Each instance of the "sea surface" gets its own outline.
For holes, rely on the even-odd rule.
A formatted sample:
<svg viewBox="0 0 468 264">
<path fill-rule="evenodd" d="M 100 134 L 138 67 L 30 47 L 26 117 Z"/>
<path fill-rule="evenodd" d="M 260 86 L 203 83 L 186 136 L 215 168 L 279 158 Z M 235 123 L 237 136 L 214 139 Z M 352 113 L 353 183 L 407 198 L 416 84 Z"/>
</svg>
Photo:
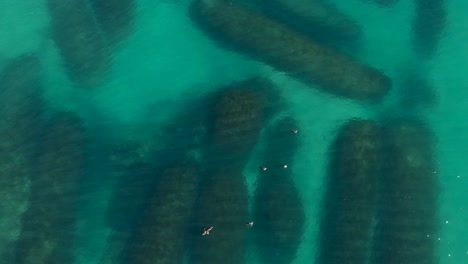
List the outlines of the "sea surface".
<svg viewBox="0 0 468 264">
<path fill-rule="evenodd" d="M 269 19 L 321 46 L 353 59 L 356 64 L 372 67 L 391 80 L 391 87 L 377 102 L 370 102 L 331 93 L 319 84 L 305 82 L 295 73 L 283 69 L 263 54 L 267 47 L 232 47 L 232 41 L 209 33 L 196 19 L 210 22 L 210 16 L 201 18 L 191 0 L 2 0 L 0 4 L 0 263 L 68 263 L 72 264 L 151 263 L 330 263 L 426 263 L 455 264 L 468 263 L 468 49 L 468 2 L 464 0 L 272 0 L 276 5 L 260 0 L 227 1 Z M 234 36 L 243 44 L 243 39 L 263 38 L 263 31 Z M 334 26 L 339 22 L 359 28 L 359 33 Z M 222 0 L 196 0 L 208 7 Z M 340 68 L 324 56 L 322 65 Z M 317 4 L 325 5 L 328 11 L 317 15 Z M 346 68 L 342 73 L 352 79 L 354 68 Z M 212 228 L 208 236 L 201 236 L 204 226 Z M 355 78 L 357 86 L 366 80 Z"/>
</svg>

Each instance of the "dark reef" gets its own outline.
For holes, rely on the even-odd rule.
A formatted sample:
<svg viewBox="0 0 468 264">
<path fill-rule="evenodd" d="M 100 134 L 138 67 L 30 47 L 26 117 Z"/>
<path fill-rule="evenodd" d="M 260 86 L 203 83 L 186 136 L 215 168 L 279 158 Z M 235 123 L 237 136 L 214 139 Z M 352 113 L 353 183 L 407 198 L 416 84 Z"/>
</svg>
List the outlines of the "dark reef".
<svg viewBox="0 0 468 264">
<path fill-rule="evenodd" d="M 97 87 L 103 83 L 107 74 L 110 70 L 112 62 L 112 55 L 110 49 L 106 40 L 100 31 L 98 24 L 95 19 L 93 12 L 87 0 L 47 0 L 48 8 L 51 20 L 51 24 L 52 36 L 60 52 L 63 64 L 70 79 L 81 87 L 89 89 Z"/>
<path fill-rule="evenodd" d="M 377 186 L 382 160 L 382 140 L 381 129 L 375 122 L 370 120 L 355 119 L 350 121 L 342 127 L 330 151 L 330 161 L 325 195 L 321 215 L 321 221 L 319 238 L 320 244 L 318 254 L 318 263 L 328 264 L 341 263 L 366 263 L 370 254 L 373 222 L 376 213 L 377 191 Z"/>
<path fill-rule="evenodd" d="M 397 263 L 402 264 L 434 264 L 439 262 L 436 256 L 436 233 L 438 229 L 438 197 L 440 189 L 434 153 L 434 137 L 425 123 L 415 119 L 399 120 L 388 123 L 385 128 L 386 158 L 384 178 L 381 190 L 380 206 L 376 231 L 376 238 L 373 257 L 374 263 L 391 264 Z"/>
<path fill-rule="evenodd" d="M 204 150 L 203 163 L 207 165 L 206 175 L 203 180 L 200 196 L 197 202 L 196 227 L 198 228 L 192 243 L 191 262 L 196 263 L 221 263 L 238 264 L 245 263 L 246 257 L 247 227 L 243 224 L 249 220 L 248 211 L 248 192 L 244 176 L 242 172 L 253 148 L 258 140 L 261 128 L 276 112 L 281 105 L 281 101 L 275 89 L 270 82 L 262 78 L 256 77 L 226 85 L 214 94 L 206 125 L 209 135 L 207 143 L 208 147 Z M 200 236 L 203 227 L 213 226 L 212 235 L 206 236 Z M 212 122 L 212 127 L 208 124 Z"/>
<path fill-rule="evenodd" d="M 411 114 L 416 114 L 425 109 L 433 109 L 437 107 L 439 100 L 436 88 L 427 80 L 422 77 L 418 77 L 414 76 L 404 80 L 400 93 L 399 108 L 404 110 L 406 114 L 413 113 Z"/>
<path fill-rule="evenodd" d="M 212 145 L 211 149 L 206 156 L 226 166 L 226 161 L 236 161 L 231 164 L 233 168 L 242 168 L 247 160 L 250 152 L 257 142 L 259 137 L 260 132 L 264 124 L 271 119 L 281 106 L 281 101 L 274 86 L 268 80 L 256 77 L 236 82 L 221 88 L 213 97 L 213 101 L 211 111 L 208 115 L 206 126 L 209 130 L 209 138 L 208 145 Z"/>
<path fill-rule="evenodd" d="M 398 3 L 400 1 L 398 0 L 362 0 L 368 2 L 372 2 L 383 7 L 390 7 Z"/>
<path fill-rule="evenodd" d="M 154 167 L 145 163 L 135 163 L 117 171 L 118 177 L 117 184 L 113 189 L 107 212 L 108 225 L 112 228 L 112 232 L 107 239 L 108 245 L 100 263 L 120 263 L 125 254 L 133 234 L 138 227 L 138 223 L 140 223 L 145 211 L 151 204 L 151 200 L 156 180 Z"/>
<path fill-rule="evenodd" d="M 91 0 L 91 3 L 94 8 L 97 20 L 101 26 L 109 43 L 116 44 L 122 41 L 133 32 L 134 22 L 136 15 L 137 2 L 134 0 Z"/>
<path fill-rule="evenodd" d="M 413 39 L 412 41 L 414 52 L 421 55 L 425 58 L 430 59 L 436 54 L 439 44 L 446 27 L 447 19 L 446 0 L 415 0 L 416 9 L 415 10 L 415 14 L 412 25 L 412 34 Z"/>
<path fill-rule="evenodd" d="M 130 232 L 132 229 L 136 221 L 142 217 L 142 211 L 144 211 L 146 207 L 150 205 L 149 201 L 152 195 L 156 179 L 154 174 L 155 168 L 149 164 L 143 163 L 137 163 L 121 170 L 121 174 L 118 179 L 117 186 L 114 187 L 108 210 L 108 221 L 110 226 L 117 232 Z"/>
<path fill-rule="evenodd" d="M 184 254 L 188 237 L 188 232 L 198 185 L 199 179 L 197 162 L 190 159 L 164 169 L 158 177 L 155 190 L 153 193 L 150 204 L 144 211 L 144 216 L 138 226 L 135 237 L 130 241 L 128 251 L 126 255 L 124 263 L 139 264 L 151 263 L 172 264 L 178 264 L 183 262 Z"/>
<path fill-rule="evenodd" d="M 0 219 L 3 230 L 0 239 L 0 259 L 6 262 L 11 262 L 13 255 L 16 240 L 21 229 L 21 218 L 28 205 L 30 193 L 30 179 L 35 175 L 34 168 L 35 153 L 37 149 L 37 132 L 41 125 L 39 118 L 42 112 L 41 88 L 40 77 L 41 68 L 38 58 L 32 54 L 17 57 L 7 63 L 0 74 L 1 91 L 0 96 L 0 190 L 0 206 L 1 210 Z"/>
<path fill-rule="evenodd" d="M 269 120 L 278 110 L 283 105 L 276 87 L 266 79 L 258 77 L 254 77 L 218 87 L 215 91 L 190 100 L 172 117 L 170 117 L 160 131 L 166 147 L 163 151 L 174 153 L 187 152 L 204 149 L 208 144 L 212 151 L 209 155 L 215 152 L 223 156 L 241 156 L 247 153 L 257 141 L 259 132 L 263 124 Z"/>
<path fill-rule="evenodd" d="M 108 221 L 112 229 L 112 235 L 108 238 L 109 247 L 108 253 L 103 257 L 101 263 L 114 263 L 123 257 L 127 262 L 140 260 L 144 256 L 135 256 L 145 250 L 138 247 L 144 247 L 149 237 L 144 237 L 140 226 L 143 218 L 154 217 L 145 221 L 150 225 L 150 221 L 157 223 L 156 213 L 147 217 L 145 212 L 158 209 L 153 207 L 157 194 L 154 189 L 172 186 L 160 182 L 168 180 L 161 178 L 165 171 L 172 170 L 176 173 L 175 168 L 185 166 L 181 161 L 194 154 L 194 151 L 199 151 L 202 145 L 206 143 L 207 133 L 204 124 L 208 110 L 212 107 L 213 94 L 192 99 L 184 105 L 160 127 L 154 131 L 149 124 L 148 130 L 161 135 L 159 139 L 161 143 L 156 147 L 146 140 L 139 142 L 130 140 L 117 145 L 111 155 L 112 165 L 115 170 L 115 175 L 118 179 L 112 195 L 108 210 Z M 179 247 L 171 256 L 163 257 L 164 261 L 176 261 L 174 254 L 183 254 L 183 248 Z M 195 181 L 198 185 L 198 171 L 194 178 L 187 183 L 186 189 L 193 188 L 190 184 Z M 180 195 L 181 202 L 189 203 L 185 199 L 189 199 L 190 193 L 186 196 Z M 151 230 L 160 231 L 156 228 L 148 226 Z M 179 230 L 180 234 L 185 235 L 184 230 Z M 154 255 L 142 252 L 146 254 L 154 259 Z M 138 236 L 132 236 L 136 229 Z M 159 238 L 155 238 L 154 242 L 159 243 Z M 194 166 L 189 161 L 187 166 Z M 131 244 L 138 243 L 137 248 Z"/>
<path fill-rule="evenodd" d="M 241 172 L 242 169 L 231 169 L 221 170 L 213 173 L 209 179 L 205 179 L 200 197 L 197 203 L 197 225 L 199 229 L 195 231 L 194 246 L 191 256 L 191 262 L 197 264 L 216 264 L 220 263 L 231 264 L 244 264 L 246 259 L 247 227 L 243 224 L 248 220 L 248 195 L 244 177 Z M 214 228 L 208 236 L 201 236 L 202 227 L 208 227 L 213 226 Z"/>
<path fill-rule="evenodd" d="M 212 93 L 190 100 L 173 115 L 166 120 L 163 126 L 159 131 L 161 135 L 161 140 L 165 143 L 162 150 L 164 159 L 168 159 L 171 157 L 178 158 L 178 155 L 172 155 L 166 153 L 183 153 L 198 150 L 204 146 L 208 141 L 209 120 L 207 120 L 210 111 L 213 106 L 214 96 Z"/>
<path fill-rule="evenodd" d="M 216 106 L 216 115 L 214 141 L 221 148 L 230 152 L 244 152 L 252 148 L 257 141 L 263 118 L 263 108 L 261 102 L 261 98 L 253 91 L 238 89 L 234 89 L 224 94 L 224 95 Z"/>
<path fill-rule="evenodd" d="M 36 157 L 37 170 L 31 180 L 31 203 L 22 220 L 23 228 L 17 246 L 15 263 L 46 264 L 73 263 L 73 252 L 72 248 L 74 237 L 73 229 L 76 221 L 79 178 L 82 172 L 84 155 L 83 148 L 85 142 L 84 131 L 81 120 L 72 113 L 64 112 L 56 113 L 47 121 L 39 153 Z"/>
<path fill-rule="evenodd" d="M 117 178 L 116 183 L 112 190 L 107 211 L 107 221 L 112 230 L 111 234 L 107 237 L 107 248 L 101 260 L 100 264 L 115 263 L 120 263 L 128 246 L 129 240 L 136 228 L 137 224 L 143 216 L 144 209 L 148 207 L 152 196 L 156 180 L 155 173 L 156 168 L 148 163 L 149 155 L 149 149 L 146 144 L 131 140 L 127 140 L 119 143 L 110 150 L 110 164 L 112 168 L 112 177 Z"/>
<path fill-rule="evenodd" d="M 263 164 L 269 168 L 267 172 L 260 173 L 254 198 L 254 206 L 253 213 L 255 222 L 260 224 L 254 226 L 253 230 L 255 237 L 255 242 L 260 259 L 264 263 L 278 263 L 285 264 L 290 263 L 294 260 L 299 246 L 302 240 L 305 222 L 305 216 L 304 207 L 298 191 L 292 178 L 293 170 L 293 162 L 295 154 L 299 145 L 299 136 L 289 131 L 297 127 L 296 121 L 293 118 L 287 117 L 278 121 L 266 131 L 266 139 L 269 143 L 265 150 Z M 279 164 L 287 164 L 289 168 L 283 169 Z"/>
<path fill-rule="evenodd" d="M 349 16 L 339 10 L 334 6 L 322 0 L 259 0 L 259 3 L 267 15 L 296 30 L 321 43 L 333 46 L 338 49 L 348 51 L 356 50 L 363 34 L 361 26 Z"/>
<path fill-rule="evenodd" d="M 192 18 L 204 31 L 221 45 L 251 56 L 293 76 L 307 83 L 337 96 L 370 101 L 378 100 L 386 94 L 391 86 L 391 80 L 380 71 L 364 65 L 354 59 L 316 42 L 272 20 L 239 5 L 221 0 L 197 0 L 191 5 L 190 12 Z"/>
<path fill-rule="evenodd" d="M 10 61 L 3 70 L 0 76 L 0 81 L 2 85 L 0 110 L 2 114 L 2 118 L 4 126 L 12 126 L 25 132 L 30 129 L 30 122 L 34 122 L 41 114 L 40 110 L 42 106 L 41 89 L 42 88 L 40 74 L 42 71 L 38 57 L 33 54 L 27 54 L 18 57 Z"/>
</svg>

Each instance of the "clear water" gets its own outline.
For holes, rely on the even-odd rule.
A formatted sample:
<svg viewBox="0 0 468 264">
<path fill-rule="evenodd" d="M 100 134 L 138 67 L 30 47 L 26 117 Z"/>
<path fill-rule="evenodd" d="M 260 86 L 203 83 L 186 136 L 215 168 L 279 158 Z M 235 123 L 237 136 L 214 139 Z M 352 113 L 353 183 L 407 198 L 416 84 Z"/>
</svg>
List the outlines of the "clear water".
<svg viewBox="0 0 468 264">
<path fill-rule="evenodd" d="M 136 153 L 115 150 L 129 141 L 142 145 L 140 158 L 151 164 L 162 165 L 172 157 L 176 159 L 186 140 L 196 136 L 196 129 L 179 132 L 175 123 L 190 119 L 205 108 L 195 106 L 194 100 L 214 92 L 224 85 L 258 75 L 265 76 L 279 87 L 283 102 L 281 110 L 273 117 L 290 116 L 297 120 L 301 142 L 294 159 L 291 176 L 303 202 L 306 221 L 302 238 L 294 263 L 310 263 L 316 260 L 319 240 L 322 204 L 325 192 L 330 148 L 341 126 L 349 119 L 358 117 L 384 121 L 387 116 L 416 115 L 427 122 L 435 135 L 434 147 L 437 164 L 436 174 L 441 185 L 437 211 L 436 263 L 466 263 L 468 259 L 468 208 L 466 204 L 468 180 L 465 154 L 468 150 L 468 129 L 466 104 L 468 100 L 466 69 L 468 65 L 468 53 L 464 51 L 468 38 L 466 14 L 468 2 L 461 0 L 441 1 L 447 12 L 444 33 L 435 41 L 439 43 L 431 59 L 425 58 L 414 49 L 412 25 L 415 14 L 415 1 L 400 1 L 390 7 L 382 7 L 368 1 L 332 0 L 328 1 L 355 20 L 363 28 L 363 38 L 359 45 L 359 51 L 353 51 L 351 55 L 364 63 L 381 70 L 393 80 L 392 90 L 380 104 L 370 106 L 356 101 L 338 99 L 314 89 L 263 64 L 222 48 L 205 35 L 188 17 L 189 0 L 138 1 L 134 29 L 117 47 L 112 48 L 113 65 L 102 85 L 92 90 L 81 89 L 72 83 L 62 65 L 60 54 L 52 38 L 48 8 L 45 0 L 23 1 L 5 0 L 0 3 L 0 69 L 4 69 L 11 60 L 25 53 L 37 54 L 41 63 L 43 108 L 47 114 L 54 109 L 71 111 L 81 117 L 86 130 L 83 148 L 84 156 L 74 190 L 63 193 L 64 197 L 77 193 L 78 199 L 72 210 L 62 210 L 59 214 L 69 222 L 73 219 L 73 229 L 66 236 L 72 244 L 63 243 L 73 258 L 61 263 L 119 263 L 119 237 L 109 223 L 108 212 L 115 192 L 129 192 L 115 217 L 124 222 L 122 229 L 131 234 L 138 214 L 137 208 L 147 208 L 152 201 L 141 194 L 156 180 L 151 177 L 137 180 L 140 185 L 124 184 L 120 166 L 115 165 L 126 158 L 133 159 Z M 2 212 L 0 251 L 7 256 L 21 253 L 14 241 L 24 235 L 21 231 L 27 210 L 35 204 L 28 187 L 41 173 L 34 172 L 17 182 L 23 189 L 12 188 L 14 174 L 5 172 L 8 168 L 2 171 Z M 265 148 L 275 143 L 265 136 L 263 131 L 243 170 L 249 193 L 250 211 Z M 423 79 L 436 92 L 427 94 L 420 91 L 405 90 L 405 80 L 413 76 Z M 47 126 L 40 131 L 40 144 L 61 144 Z M 219 159 L 205 159 L 203 167 L 209 170 L 235 161 Z M 188 244 L 187 249 L 196 243 L 202 223 L 193 220 L 190 225 L 190 234 L 197 238 Z M 249 239 L 248 263 L 260 263 L 255 252 L 254 239 Z M 42 217 L 32 214 L 31 226 L 39 226 Z M 161 157 L 155 150 L 168 148 L 171 152 Z M 2 91 L 2 102 L 8 102 L 10 94 Z M 15 263 L 5 257 L 0 263 Z M 52 263 L 57 260 L 40 261 L 35 263 Z M 205 157 L 198 152 L 193 151 L 195 157 Z M 208 189 L 201 185 L 200 194 Z M 49 168 L 41 160 L 41 168 Z M 20 144 L 15 153 L 23 151 Z M 0 120 L 4 125 L 11 121 Z M 252 228 L 263 225 L 257 222 Z M 46 184 L 43 188 L 55 188 Z M 210 236 L 216 236 L 215 228 Z M 44 154 L 39 150 L 37 156 Z"/>
</svg>

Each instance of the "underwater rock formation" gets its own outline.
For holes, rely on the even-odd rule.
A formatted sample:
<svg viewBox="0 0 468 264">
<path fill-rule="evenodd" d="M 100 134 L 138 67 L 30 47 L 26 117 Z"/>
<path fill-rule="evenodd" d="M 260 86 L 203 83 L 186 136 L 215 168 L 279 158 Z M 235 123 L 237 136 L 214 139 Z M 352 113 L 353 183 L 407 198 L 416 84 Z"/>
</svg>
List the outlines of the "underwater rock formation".
<svg viewBox="0 0 468 264">
<path fill-rule="evenodd" d="M 218 146 L 227 151 L 244 152 L 251 149 L 257 140 L 261 126 L 263 115 L 263 108 L 261 102 L 261 100 L 255 92 L 247 90 L 237 89 L 233 89 L 225 94 L 217 105 L 216 108 L 216 115 L 214 140 Z"/>
<path fill-rule="evenodd" d="M 136 8 L 137 2 L 134 0 L 91 0 L 91 3 L 94 8 L 96 18 L 102 29 L 109 43 L 117 44 L 123 40 L 132 33 L 136 14 Z"/>
<path fill-rule="evenodd" d="M 197 203 L 197 220 L 199 229 L 194 240 L 194 247 L 191 257 L 191 263 L 198 264 L 216 264 L 220 263 L 231 264 L 244 264 L 246 256 L 247 228 L 244 224 L 248 220 L 248 192 L 244 177 L 242 174 L 242 169 L 229 169 L 216 172 L 208 179 L 204 182 L 202 192 Z M 206 236 L 200 236 L 203 227 L 208 227 L 213 225 L 214 229 Z"/>
<path fill-rule="evenodd" d="M 222 155 L 245 155 L 253 146 L 257 142 L 259 131 L 264 123 L 268 121 L 282 106 L 282 100 L 276 86 L 264 78 L 256 77 L 235 82 L 215 88 L 215 91 L 190 100 L 180 108 L 174 116 L 168 118 L 159 132 L 163 143 L 164 160 L 173 157 L 178 158 L 178 153 L 195 152 L 206 150 L 206 146 L 214 146 L 213 151 L 218 153 L 209 152 L 211 156 Z"/>
<path fill-rule="evenodd" d="M 27 123 L 23 125 L 22 122 L 31 122 L 40 116 L 40 109 L 42 101 L 41 96 L 40 74 L 41 68 L 39 59 L 33 54 L 27 54 L 18 57 L 10 61 L 1 72 L 0 79 L 2 85 L 0 110 L 2 115 L 2 121 L 8 121 L 1 124 L 21 125 L 21 129 L 30 129 L 24 126 L 30 123 Z"/>
<path fill-rule="evenodd" d="M 374 263 L 391 264 L 397 263 L 402 264 L 434 264 L 439 262 L 436 256 L 436 248 L 438 223 L 438 197 L 440 189 L 434 153 L 434 138 L 428 127 L 421 120 L 397 120 L 386 125 L 385 130 L 386 154 L 387 152 L 384 177 L 381 192 L 380 204 L 373 257 Z"/>
<path fill-rule="evenodd" d="M 93 11 L 86 0 L 47 0 L 48 8 L 50 14 L 52 35 L 57 47 L 58 47 L 66 71 L 71 80 L 84 88 L 94 88 L 103 83 L 110 68 L 112 63 L 112 55 L 107 42 L 101 33 L 98 25 L 94 17 Z"/>
<path fill-rule="evenodd" d="M 264 79 L 258 78 L 252 78 L 243 81 L 237 82 L 223 88 L 223 92 L 217 100 L 214 107 L 214 141 L 217 146 L 227 153 L 245 154 L 251 150 L 257 141 L 262 126 L 266 118 L 270 117 L 275 110 L 274 100 L 269 100 L 270 95 L 274 89 L 272 85 Z"/>
<path fill-rule="evenodd" d="M 16 264 L 46 264 L 73 263 L 73 257 L 72 243 L 74 239 L 73 230 L 76 222 L 79 177 L 83 168 L 84 129 L 81 120 L 72 113 L 62 112 L 54 115 L 47 123 L 40 149 L 40 154 L 36 156 L 37 170 L 35 174 L 31 179 L 31 203 L 22 219 L 23 227 L 16 249 Z"/>
<path fill-rule="evenodd" d="M 179 158 L 179 153 L 185 153 L 198 150 L 207 144 L 208 140 L 208 126 L 207 117 L 212 108 L 214 97 L 212 93 L 189 100 L 172 116 L 167 119 L 162 127 L 159 131 L 161 140 L 164 144 L 161 148 L 161 152 L 166 154 L 161 155 L 165 160 L 174 158 L 175 159 Z M 177 155 L 167 154 L 169 153 L 173 153 Z"/>
<path fill-rule="evenodd" d="M 329 44 L 338 48 L 342 47 L 354 49 L 356 45 L 362 37 L 363 32 L 359 24 L 350 17 L 340 11 L 334 6 L 322 0 L 257 0 L 267 15 L 296 30 L 305 34 L 313 39 L 325 44 Z"/>
<path fill-rule="evenodd" d="M 208 35 L 222 45 L 251 56 L 307 83 L 337 96 L 371 101 L 379 99 L 385 95 L 391 86 L 391 80 L 380 71 L 364 65 L 354 59 L 316 42 L 268 18 L 228 1 L 218 0 L 198 0 L 193 2 L 190 8 L 191 17 Z"/>
<path fill-rule="evenodd" d="M 447 19 L 446 0 L 415 0 L 416 9 L 415 10 L 415 14 L 412 25 L 412 39 L 413 49 L 415 53 L 419 54 L 428 60 L 433 57 L 437 51 L 439 42 L 446 27 Z"/>
<path fill-rule="evenodd" d="M 148 151 L 143 144 L 132 140 L 122 142 L 115 147 L 111 153 L 111 159 L 110 163 L 114 171 L 113 177 L 117 178 L 117 182 L 112 191 L 108 209 L 108 224 L 116 231 L 123 229 L 129 232 L 129 229 L 141 215 L 139 212 L 149 204 L 148 201 L 151 197 L 154 189 L 154 184 L 156 180 L 154 176 L 155 167 L 149 164 Z M 127 213 L 122 214 L 123 210 Z"/>
<path fill-rule="evenodd" d="M 278 111 L 282 106 L 282 99 L 277 92 L 276 88 L 268 80 L 258 77 L 254 77 L 243 81 L 235 82 L 230 85 L 222 87 L 210 97 L 209 109 L 205 123 L 209 136 L 205 147 L 202 148 L 203 162 L 209 165 L 208 175 L 212 176 L 222 170 L 231 171 L 242 171 L 249 158 L 251 152 L 258 140 L 261 129 Z"/>
<path fill-rule="evenodd" d="M 108 209 L 108 222 L 112 229 L 112 233 L 108 238 L 107 250 L 101 260 L 101 264 L 120 263 L 122 258 L 131 250 L 132 234 L 137 230 L 147 208 L 151 207 L 155 189 L 158 184 L 159 177 L 155 172 L 167 169 L 167 164 L 178 164 L 186 156 L 190 156 L 190 152 L 196 145 L 193 132 L 197 130 L 193 125 L 201 120 L 200 112 L 195 111 L 187 111 L 187 107 L 192 110 L 192 104 L 185 106 L 174 116 L 169 117 L 163 126 L 157 133 L 162 133 L 161 145 L 155 148 L 152 142 L 145 140 L 140 142 L 132 140 L 120 143 L 111 154 L 112 166 L 115 170 L 115 175 L 118 179 L 111 196 Z"/>
<path fill-rule="evenodd" d="M 113 170 L 113 177 L 117 178 L 116 183 L 113 187 L 107 210 L 107 223 L 111 228 L 111 232 L 107 238 L 107 243 L 106 250 L 101 259 L 100 264 L 114 264 L 121 263 L 122 259 L 125 255 L 125 251 L 128 247 L 129 241 L 138 225 L 139 219 L 141 219 L 144 211 L 149 205 L 155 187 L 156 179 L 154 176 L 155 166 L 149 164 L 149 157 L 150 147 L 145 143 L 129 139 L 118 144 L 113 147 L 110 155 L 110 163 Z"/>
<path fill-rule="evenodd" d="M 136 140 L 132 140 L 130 139 L 119 143 L 113 146 L 110 155 L 110 161 L 113 167 L 118 169 L 120 172 L 127 169 L 132 167 L 137 164 L 140 164 L 148 162 L 150 149 L 145 142 L 140 142 Z"/>
<path fill-rule="evenodd" d="M 154 175 L 155 168 L 149 164 L 143 163 L 135 163 L 119 170 L 120 174 L 117 184 L 113 189 L 107 212 L 108 225 L 112 228 L 112 232 L 107 240 L 108 243 L 107 250 L 103 256 L 101 263 L 119 263 L 123 256 L 126 248 L 128 248 L 128 243 L 140 220 L 144 215 L 144 211 L 150 206 L 156 179 Z"/>
<path fill-rule="evenodd" d="M 342 127 L 332 147 L 324 202 L 321 211 L 321 221 L 319 238 L 320 244 L 318 254 L 318 263 L 328 264 L 341 263 L 367 263 L 371 248 L 371 237 L 374 217 L 376 213 L 377 186 L 382 158 L 382 139 L 381 130 L 375 122 L 368 120 L 355 119 L 350 121 Z"/>
<path fill-rule="evenodd" d="M 21 218 L 28 206 L 30 194 L 30 179 L 34 175 L 33 160 L 37 150 L 37 132 L 40 125 L 39 117 L 41 113 L 42 103 L 40 96 L 41 89 L 39 76 L 41 68 L 38 58 L 33 55 L 24 55 L 14 59 L 8 63 L 0 74 L 1 91 L 0 102 L 0 206 L 0 226 L 2 230 L 0 237 L 0 259 L 6 263 L 12 262 L 15 243 L 22 228 Z"/>
<path fill-rule="evenodd" d="M 130 241 L 128 252 L 126 257 L 124 263 L 138 264 L 152 264 L 156 263 L 167 264 L 171 263 L 176 264 L 183 263 L 185 248 L 188 239 L 187 234 L 191 218 L 199 180 L 197 164 L 195 161 L 188 160 L 164 170 L 158 177 L 155 191 L 146 210 L 142 220 L 138 226 L 135 237 Z"/>
<path fill-rule="evenodd" d="M 400 0 L 362 0 L 368 2 L 372 2 L 383 7 L 389 7 L 395 5 Z"/>
<path fill-rule="evenodd" d="M 434 109 L 438 104 L 438 97 L 436 89 L 432 86 L 430 82 L 422 77 L 412 77 L 404 80 L 400 94 L 400 98 L 399 102 L 400 108 L 404 110 L 406 114 L 410 113 L 417 114 L 421 111 L 427 109 Z"/>
<path fill-rule="evenodd" d="M 289 117 L 280 120 L 266 131 L 266 141 L 269 143 L 265 150 L 263 164 L 269 168 L 266 173 L 260 173 L 254 198 L 254 207 L 253 211 L 255 223 L 261 223 L 253 228 L 257 250 L 260 258 L 263 263 L 268 263 L 289 264 L 294 260 L 303 235 L 305 220 L 305 215 L 303 203 L 294 182 L 292 178 L 293 170 L 292 166 L 295 154 L 299 145 L 299 136 L 290 132 L 291 129 L 297 128 L 296 121 Z M 279 164 L 287 164 L 288 168 L 282 168 Z"/>
</svg>

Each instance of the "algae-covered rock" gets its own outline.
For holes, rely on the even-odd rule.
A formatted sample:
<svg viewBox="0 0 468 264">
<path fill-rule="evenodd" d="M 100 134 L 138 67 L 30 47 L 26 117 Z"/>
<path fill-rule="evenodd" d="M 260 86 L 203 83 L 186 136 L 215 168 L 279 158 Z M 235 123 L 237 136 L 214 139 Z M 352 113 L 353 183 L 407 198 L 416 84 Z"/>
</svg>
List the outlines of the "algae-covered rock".
<svg viewBox="0 0 468 264">
<path fill-rule="evenodd" d="M 8 63 L 0 74 L 1 91 L 0 104 L 0 200 L 0 224 L 2 231 L 0 237 L 0 259 L 8 263 L 12 261 L 15 243 L 22 228 L 21 217 L 28 207 L 30 195 L 30 179 L 35 175 L 34 170 L 35 153 L 37 149 L 37 132 L 40 126 L 39 116 L 41 115 L 42 103 L 40 96 L 41 88 L 39 76 L 41 69 L 38 58 L 32 54 L 16 57 Z"/>
<path fill-rule="evenodd" d="M 260 98 L 254 92 L 240 89 L 241 90 L 233 90 L 226 93 L 216 107 L 216 113 L 217 117 L 215 123 L 215 140 L 216 144 L 227 150 L 243 152 L 244 151 L 251 148 L 257 140 L 263 116 L 263 111 Z"/>
<path fill-rule="evenodd" d="M 250 56 L 292 76 L 314 87 L 337 96 L 368 101 L 376 101 L 383 97 L 391 87 L 391 80 L 380 71 L 371 67 L 367 66 L 348 56 L 321 44 L 287 27 L 264 16 L 232 2 L 220 0 L 195 0 L 191 6 L 190 11 L 191 17 L 204 32 L 222 46 Z"/>
<path fill-rule="evenodd" d="M 47 0 L 48 8 L 51 19 L 51 27 L 52 35 L 61 56 L 66 71 L 70 79 L 82 87 L 89 89 L 97 87 L 103 83 L 107 74 L 110 70 L 112 62 L 112 55 L 107 42 L 100 30 L 99 26 L 94 17 L 93 11 L 86 0 Z"/>
<path fill-rule="evenodd" d="M 266 141 L 269 142 L 265 150 L 263 162 L 269 169 L 265 172 L 262 171 L 259 176 L 255 192 L 253 213 L 255 222 L 260 224 L 254 226 L 252 231 L 254 234 L 255 242 L 260 259 L 264 263 L 278 263 L 287 264 L 292 262 L 295 258 L 299 246 L 302 241 L 305 222 L 305 212 L 302 200 L 293 180 L 294 170 L 294 158 L 300 142 L 298 134 L 294 134 L 289 131 L 297 127 L 297 123 L 293 118 L 287 117 L 278 121 L 266 131 Z M 282 168 L 279 164 L 287 164 L 288 168 Z"/>
<path fill-rule="evenodd" d="M 265 101 L 261 93 L 257 92 L 256 87 L 259 91 L 266 84 L 262 79 L 254 78 L 231 84 L 220 97 L 215 106 L 214 142 L 225 151 L 233 153 L 242 153 L 250 151 L 257 141 L 260 130 L 263 124 L 265 111 Z"/>
<path fill-rule="evenodd" d="M 427 59 L 431 59 L 437 52 L 440 41 L 446 28 L 448 14 L 445 0 L 415 0 L 415 6 L 416 4 L 415 12 L 412 24 L 412 43 L 414 52 Z"/>
<path fill-rule="evenodd" d="M 32 264 L 51 263 L 71 263 L 73 259 L 73 232 L 76 222 L 79 177 L 82 171 L 84 159 L 83 150 L 85 140 L 84 133 L 84 128 L 80 119 L 72 113 L 62 112 L 56 114 L 47 122 L 46 131 L 40 146 L 40 155 L 36 156 L 37 170 L 31 180 L 31 203 L 22 220 L 23 228 L 16 249 L 16 263 Z"/>
<path fill-rule="evenodd" d="M 354 119 L 345 124 L 340 130 L 330 152 L 330 161 L 326 184 L 327 188 L 321 210 L 321 221 L 319 237 L 320 243 L 318 254 L 318 263 L 330 264 L 335 263 L 366 263 L 371 249 L 372 230 L 374 218 L 376 213 L 378 183 L 382 161 L 382 136 L 381 129 L 376 122 L 370 120 Z"/>
<path fill-rule="evenodd" d="M 188 229 L 192 215 L 193 206 L 196 196 L 199 178 L 197 165 L 195 161 L 188 160 L 188 161 L 180 163 L 163 170 L 157 181 L 156 186 L 150 203 L 144 211 L 144 215 L 142 220 L 139 225 L 135 236 L 128 245 L 129 247 L 124 263 L 141 264 L 149 263 L 172 264 L 182 263 L 188 236 Z"/>
<path fill-rule="evenodd" d="M 438 263 L 437 250 L 437 236 L 439 216 L 438 211 L 438 200 L 440 189 L 435 156 L 435 147 L 434 136 L 428 126 L 419 120 L 413 119 L 401 119 L 389 122 L 385 127 L 386 160 L 382 183 L 380 204 L 373 257 L 375 263 L 427 264 Z"/>
<path fill-rule="evenodd" d="M 108 41 L 113 44 L 117 44 L 122 41 L 133 32 L 134 26 L 134 21 L 136 16 L 137 0 L 90 0 L 96 14 L 96 18 L 104 33 Z"/>
<path fill-rule="evenodd" d="M 194 239 L 194 247 L 191 257 L 191 262 L 197 264 L 214 264 L 218 263 L 235 264 L 241 264 L 245 263 L 246 257 L 247 227 L 243 224 L 248 220 L 248 195 L 244 177 L 239 169 L 215 172 L 205 183 L 197 203 L 197 222 L 200 228 Z M 201 236 L 202 227 L 208 227 L 213 226 L 214 228 L 208 236 Z"/>
<path fill-rule="evenodd" d="M 303 33 L 309 37 L 324 44 L 333 46 L 339 49 L 347 49 L 354 50 L 363 36 L 362 28 L 354 19 L 326 1 L 320 0 L 258 0 L 260 5 L 267 15 L 296 30 Z"/>
</svg>

